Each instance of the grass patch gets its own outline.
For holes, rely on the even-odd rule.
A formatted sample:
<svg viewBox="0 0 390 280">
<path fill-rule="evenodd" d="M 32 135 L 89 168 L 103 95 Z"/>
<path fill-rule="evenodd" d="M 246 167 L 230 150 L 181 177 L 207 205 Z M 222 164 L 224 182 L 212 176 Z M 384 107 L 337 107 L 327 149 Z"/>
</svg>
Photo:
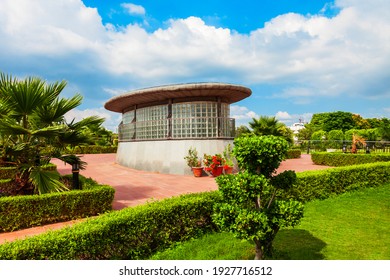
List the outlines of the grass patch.
<svg viewBox="0 0 390 280">
<path fill-rule="evenodd" d="M 390 183 L 380 187 L 364 189 L 343 194 L 339 196 L 322 201 L 318 200 L 310 202 L 305 205 L 305 214 L 300 225 L 292 229 L 284 229 L 279 232 L 274 242 L 275 252 L 275 259 L 310 260 L 390 260 Z M 254 246 L 251 242 L 238 240 L 228 233 L 207 234 L 201 238 L 178 244 L 168 250 L 155 254 L 151 259 L 170 260 L 242 260 L 254 258 Z"/>
</svg>

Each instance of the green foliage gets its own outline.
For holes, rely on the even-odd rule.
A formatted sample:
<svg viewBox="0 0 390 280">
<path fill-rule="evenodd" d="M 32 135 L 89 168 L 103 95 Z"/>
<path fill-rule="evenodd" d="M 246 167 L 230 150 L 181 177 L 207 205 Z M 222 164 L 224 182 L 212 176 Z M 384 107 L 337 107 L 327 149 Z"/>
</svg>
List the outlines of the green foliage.
<svg viewBox="0 0 390 280">
<path fill-rule="evenodd" d="M 301 156 L 301 150 L 299 148 L 289 149 L 287 152 L 286 159 L 291 159 L 300 158 Z"/>
<path fill-rule="evenodd" d="M 273 177 L 275 171 L 285 157 L 289 145 L 283 138 L 274 136 L 255 136 L 251 137 L 241 137 L 235 139 L 233 152 L 240 168 L 244 170 L 237 174 L 221 176 L 216 179 L 222 198 L 221 202 L 215 204 L 213 218 L 215 222 L 222 230 L 232 232 L 237 238 L 254 241 L 256 248 L 255 259 L 262 259 L 272 254 L 272 242 L 280 228 L 284 226 L 293 226 L 298 224 L 303 214 L 303 206 L 300 202 L 279 200 L 276 193 L 289 189 L 297 179 L 294 171 L 286 171 Z"/>
<path fill-rule="evenodd" d="M 81 104 L 82 97 L 79 93 L 70 98 L 61 98 L 60 95 L 66 86 L 66 81 L 50 83 L 36 77 L 30 77 L 20 80 L 1 73 L 0 78 L 0 141 L 2 165 L 12 164 L 17 167 L 16 175 L 18 183 L 15 187 L 15 193 L 31 194 L 36 193 L 59 191 L 64 189 L 54 175 L 42 170 L 41 166 L 47 164 L 54 157 L 61 157 L 67 145 L 78 145 L 89 142 L 88 136 L 82 134 L 82 130 L 89 125 L 100 125 L 104 119 L 94 116 L 86 118 L 79 122 L 66 123 L 65 114 Z"/>
<path fill-rule="evenodd" d="M 0 167 L 0 179 L 8 179 L 15 178 L 17 170 L 16 167 L 15 167 L 9 166 L 11 167 Z"/>
<path fill-rule="evenodd" d="M 386 141 L 390 141 L 390 119 L 384 118 L 381 121 L 381 123 L 378 128 L 381 139 Z"/>
<path fill-rule="evenodd" d="M 355 123 L 353 119 L 353 114 L 349 112 L 348 112 L 336 111 L 338 112 L 321 113 L 313 114 L 311 121 L 311 124 L 315 126 L 324 131 L 328 132 L 332 130 L 340 130 L 345 131 L 351 129 L 355 127 Z"/>
<path fill-rule="evenodd" d="M 297 181 L 293 188 L 290 189 L 283 195 L 284 199 L 293 199 L 305 202 L 317 199 L 325 199 L 352 190 L 369 187 L 367 186 L 374 187 L 390 182 L 390 162 L 380 162 L 376 163 L 372 163 L 325 169 L 327 170 L 301 172 L 297 174 Z"/>
<path fill-rule="evenodd" d="M 14 196 L 0 197 L 0 232 L 5 231 L 12 231 L 39 225 L 82 218 L 99 214 L 106 212 L 112 209 L 112 203 L 114 195 L 114 190 L 111 186 L 98 185 L 93 180 L 80 177 L 83 186 L 83 190 L 76 190 L 59 193 L 53 193 L 41 195 Z"/>
<path fill-rule="evenodd" d="M 117 151 L 117 146 L 107 146 L 91 145 L 83 146 L 85 145 L 81 145 L 74 147 L 70 148 L 68 147 L 66 151 L 69 153 L 76 154 L 97 154 L 112 153 L 116 153 Z"/>
<path fill-rule="evenodd" d="M 234 144 L 233 153 L 237 161 L 240 168 L 249 172 L 250 173 L 264 174 L 267 178 L 271 177 L 273 172 L 278 168 L 280 164 L 285 158 L 289 146 L 287 142 L 280 137 L 272 136 L 260 136 L 255 137 L 242 137 L 234 139 Z"/>
<path fill-rule="evenodd" d="M 216 191 L 207 193 L 195 194 L 181 196 L 109 213 L 63 229 L 33 237 L 0 245 L 0 259 L 18 259 L 22 260 L 37 259 L 67 260 L 84 259 L 92 260 L 101 259 L 145 259 L 155 252 L 166 248 L 175 243 L 195 238 L 216 229 L 211 219 L 212 211 L 214 203 L 219 200 L 219 195 Z"/>
<path fill-rule="evenodd" d="M 304 217 L 299 225 L 293 229 L 285 228 L 280 230 L 274 241 L 275 254 L 272 260 L 389 260 L 390 256 L 389 247 L 383 244 L 390 244 L 390 235 L 385 233 L 390 232 L 390 184 L 369 188 L 344 194 L 336 197 L 324 200 L 316 200 L 305 204 Z M 230 233 L 221 232 L 206 234 L 200 238 L 176 244 L 167 250 L 162 251 L 152 256 L 153 260 L 251 260 L 254 256 L 253 243 L 238 240 Z M 371 238 L 377 236 L 381 238 Z"/>
<path fill-rule="evenodd" d="M 237 127 L 235 131 L 235 137 L 239 137 L 244 136 L 250 134 L 251 134 L 251 132 L 249 128 L 244 125 L 240 125 L 242 126 Z"/>
<path fill-rule="evenodd" d="M 201 161 L 198 155 L 196 148 L 192 147 L 190 147 L 188 151 L 188 155 L 183 158 L 185 159 L 187 164 L 190 168 L 195 167 L 200 167 L 201 165 Z"/>
<path fill-rule="evenodd" d="M 327 137 L 328 140 L 344 140 L 344 134 L 342 130 L 332 130 L 328 132 Z"/>
<path fill-rule="evenodd" d="M 327 138 L 327 134 L 326 131 L 322 130 L 317 130 L 319 131 L 314 132 L 311 137 L 311 140 L 324 140 Z"/>
<path fill-rule="evenodd" d="M 0 245 L 0 259 L 53 259 L 57 260 L 66 259 L 145 259 L 155 252 L 163 250 L 174 244 L 195 238 L 206 232 L 216 230 L 211 218 L 215 204 L 223 202 L 219 191 L 187 195 L 109 213 L 64 229 L 46 233 L 41 235 Z M 278 201 L 283 200 L 295 199 L 305 202 L 318 199 L 325 199 L 353 189 L 381 186 L 383 183 L 390 182 L 390 163 L 376 163 L 372 164 L 333 168 L 326 170 L 301 172 L 297 174 L 297 180 L 294 187 L 278 194 Z M 302 246 L 310 241 L 307 235 L 303 235 L 299 242 Z M 280 232 L 284 237 L 286 229 Z M 293 245 L 290 238 L 287 244 Z M 287 220 L 286 224 L 291 224 L 291 221 Z M 284 205 L 278 208 L 283 209 Z M 283 179 L 287 179 L 290 175 Z"/>
<path fill-rule="evenodd" d="M 390 154 L 363 154 L 341 153 L 317 153 L 311 153 L 311 158 L 314 163 L 318 165 L 335 166 L 343 166 L 361 164 L 379 162 L 383 162 L 390 161 Z"/>
<path fill-rule="evenodd" d="M 258 119 L 253 118 L 251 122 L 249 124 L 254 134 L 258 136 L 263 136 L 270 135 L 283 137 L 288 143 L 292 144 L 293 142 L 293 134 L 292 130 L 288 128 L 285 124 L 277 120 L 275 117 L 262 116 Z"/>
</svg>

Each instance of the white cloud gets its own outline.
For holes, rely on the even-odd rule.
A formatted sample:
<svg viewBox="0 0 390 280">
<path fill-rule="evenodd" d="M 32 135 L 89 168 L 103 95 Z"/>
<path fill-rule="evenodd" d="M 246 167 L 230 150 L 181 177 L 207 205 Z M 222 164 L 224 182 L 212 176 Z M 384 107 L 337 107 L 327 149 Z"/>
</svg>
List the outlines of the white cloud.
<svg viewBox="0 0 390 280">
<path fill-rule="evenodd" d="M 287 112 L 283 111 L 285 112 L 280 111 L 278 112 L 277 112 L 275 116 L 278 120 L 282 121 L 286 120 L 288 121 L 292 119 L 291 115 Z"/>
<path fill-rule="evenodd" d="M 291 124 L 301 122 L 304 123 L 309 123 L 312 117 L 313 113 L 292 114 L 291 114 L 285 111 L 278 111 L 275 115 L 275 116 L 278 120 L 282 122 L 288 126 L 293 125 Z"/>
<path fill-rule="evenodd" d="M 236 120 L 236 126 L 244 125 L 248 125 L 249 122 L 252 121 L 253 118 L 258 118 L 259 116 L 258 114 L 253 111 L 249 110 L 247 107 L 235 105 L 231 105 L 230 108 L 230 116 Z"/>
<path fill-rule="evenodd" d="M 3 71 L 18 70 L 22 72 L 57 73 L 57 77 L 68 79 L 91 73 L 87 81 L 95 86 L 88 95 L 96 95 L 95 88 L 101 89 L 100 98 L 109 98 L 117 88 L 128 87 L 149 86 L 174 82 L 215 81 L 229 82 L 252 85 L 273 84 L 281 85 L 278 93 L 256 93 L 290 100 L 296 104 L 308 104 L 318 97 L 341 97 L 358 98 L 362 100 L 383 100 L 390 97 L 390 0 L 336 0 L 334 6 L 341 11 L 330 19 L 322 15 L 306 16 L 290 13 L 273 18 L 262 27 L 247 34 L 240 34 L 227 28 L 217 28 L 196 17 L 170 20 L 165 27 L 150 33 L 139 25 L 133 24 L 120 28 L 110 24 L 104 25 L 97 9 L 86 7 L 81 0 L 61 1 L 35 0 L 2 0 L 0 6 L 0 61 Z M 145 15 L 145 9 L 141 6 L 124 2 L 123 7 L 133 14 Z M 237 114 L 238 118 L 249 118 L 257 114 L 249 110 L 242 114 Z M 113 87 L 114 82 L 121 83 Z"/>
<path fill-rule="evenodd" d="M 144 16 L 146 13 L 146 11 L 144 7 L 140 5 L 138 5 L 131 3 L 122 3 L 121 6 L 126 9 L 127 12 L 132 15 L 139 15 Z"/>
<path fill-rule="evenodd" d="M 90 109 L 86 109 L 82 110 L 78 109 L 74 109 L 68 112 L 65 116 L 67 122 L 75 121 L 77 122 L 87 117 L 94 116 L 98 116 L 105 119 L 105 122 L 102 124 L 105 128 L 115 132 L 117 131 L 117 127 L 119 124 L 121 120 L 121 115 L 116 113 L 110 112 L 106 110 L 103 108 L 92 108 Z"/>
</svg>

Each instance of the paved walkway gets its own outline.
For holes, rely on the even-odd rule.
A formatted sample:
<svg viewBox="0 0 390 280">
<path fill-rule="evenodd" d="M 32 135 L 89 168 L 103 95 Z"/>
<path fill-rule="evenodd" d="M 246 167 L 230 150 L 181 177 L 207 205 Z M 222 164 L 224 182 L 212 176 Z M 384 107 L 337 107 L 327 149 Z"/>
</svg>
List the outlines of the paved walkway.
<svg viewBox="0 0 390 280">
<path fill-rule="evenodd" d="M 185 176 L 153 173 L 126 168 L 115 163 L 115 154 L 98 154 L 96 155 L 83 155 L 81 159 L 88 163 L 86 170 L 82 170 L 81 174 L 86 177 L 90 177 L 102 184 L 107 184 L 112 186 L 116 189 L 113 205 L 113 209 L 117 210 L 145 203 L 153 199 L 157 200 L 188 193 L 201 192 L 213 190 L 218 190 L 214 178 L 205 176 L 198 178 L 191 176 Z M 10 241 L 27 236 L 35 235 L 51 229 L 56 229 L 73 224 L 78 221 L 69 221 L 71 222 L 60 223 L 27 229 L 14 232 L 4 233 L 0 234 L 0 244 L 6 241 Z M 309 155 L 302 155 L 301 159 L 294 159 L 283 161 L 278 170 L 280 172 L 286 170 L 294 170 L 297 172 L 308 170 L 324 169 L 329 167 L 313 165 Z M 57 164 L 57 170 L 62 174 L 71 174 L 71 168 L 69 165 L 65 165 L 61 162 L 54 160 L 53 163 Z"/>
</svg>

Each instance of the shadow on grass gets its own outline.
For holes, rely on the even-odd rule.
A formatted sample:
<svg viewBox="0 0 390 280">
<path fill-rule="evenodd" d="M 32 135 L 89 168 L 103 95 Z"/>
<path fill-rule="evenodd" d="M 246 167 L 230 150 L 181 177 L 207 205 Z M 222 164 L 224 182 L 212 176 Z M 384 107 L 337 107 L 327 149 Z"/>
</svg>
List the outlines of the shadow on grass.
<svg viewBox="0 0 390 280">
<path fill-rule="evenodd" d="M 285 260 L 324 260 L 324 255 L 320 252 L 327 244 L 321 240 L 313 236 L 310 232 L 306 230 L 296 229 L 284 229 L 279 231 L 273 243 L 275 252 L 274 255 L 274 259 Z"/>
</svg>

